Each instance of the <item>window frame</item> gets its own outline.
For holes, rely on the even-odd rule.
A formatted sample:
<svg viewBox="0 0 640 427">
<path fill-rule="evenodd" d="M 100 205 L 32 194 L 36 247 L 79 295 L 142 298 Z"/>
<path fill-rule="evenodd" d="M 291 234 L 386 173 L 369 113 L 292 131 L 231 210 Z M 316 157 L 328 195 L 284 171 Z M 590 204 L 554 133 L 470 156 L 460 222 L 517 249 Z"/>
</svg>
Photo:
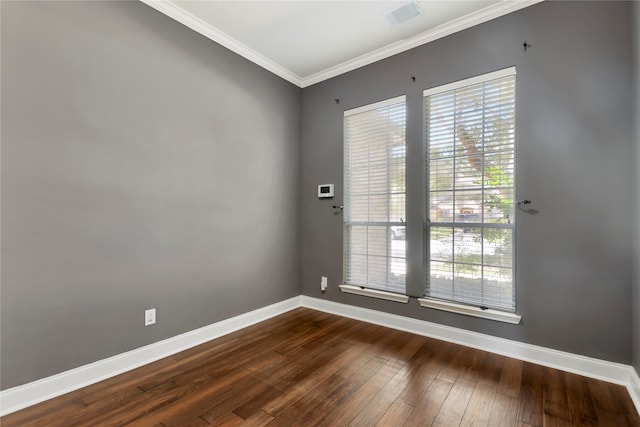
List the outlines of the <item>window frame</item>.
<svg viewBox="0 0 640 427">
<path fill-rule="evenodd" d="M 406 222 L 392 221 L 388 216 L 386 221 L 373 221 L 369 218 L 365 221 L 353 221 L 351 211 L 353 201 L 351 183 L 351 143 L 347 121 L 354 116 L 402 104 L 404 111 L 403 124 L 403 150 L 395 150 L 403 152 L 402 173 L 404 181 L 404 191 L 400 193 L 392 191 L 389 183 L 385 194 L 387 198 L 385 206 L 388 212 L 391 207 L 390 195 L 403 195 L 404 203 L 404 217 L 406 218 L 407 205 L 406 194 L 406 173 L 407 165 L 406 150 L 407 122 L 406 111 L 407 107 L 406 94 L 344 111 L 343 125 L 344 179 L 343 240 L 344 255 L 343 260 L 343 283 L 340 287 L 340 291 L 403 303 L 407 303 L 409 298 L 406 294 L 406 239 L 405 241 L 404 262 L 405 270 L 402 293 L 398 292 L 389 281 L 386 288 L 365 279 L 365 283 L 357 283 L 361 280 L 352 280 L 351 274 L 352 264 L 352 235 L 351 230 L 354 225 L 367 227 L 365 232 L 368 242 L 370 237 L 368 227 L 385 227 L 387 244 L 386 255 L 379 259 L 384 259 L 386 263 L 384 267 L 387 277 L 389 277 L 391 267 L 390 263 L 393 258 L 392 249 L 393 242 L 389 242 L 392 227 L 406 226 Z M 393 153 L 396 147 L 391 144 L 386 146 L 387 153 L 386 158 L 387 166 L 384 173 L 391 177 L 392 160 L 398 156 Z M 367 247 L 365 254 L 367 271 L 371 253 Z M 370 175 L 367 179 L 367 185 L 371 185 Z M 367 200 L 367 205 L 370 210 L 371 200 Z M 370 164 L 368 158 L 365 163 Z"/>
<path fill-rule="evenodd" d="M 418 299 L 421 306 L 516 324 L 520 322 L 521 318 L 516 312 L 516 264 L 515 259 L 516 243 L 516 228 L 515 224 L 517 208 L 516 197 L 516 111 L 517 91 L 516 70 L 515 66 L 493 72 L 480 75 L 424 90 L 423 95 L 423 128 L 425 133 L 423 139 L 423 154 L 425 209 L 425 241 L 423 257 L 425 276 L 424 297 Z M 452 243 L 456 249 L 453 234 L 456 228 L 465 227 L 453 219 L 449 225 L 444 222 L 431 222 L 430 215 L 432 192 L 430 188 L 430 167 L 432 159 L 430 155 L 430 144 L 428 132 L 429 124 L 427 120 L 427 97 L 442 94 L 512 76 L 514 80 L 513 107 L 513 134 L 512 138 L 513 150 L 513 183 L 511 187 L 512 195 L 512 224 L 508 226 L 486 225 L 492 223 L 485 221 L 483 214 L 481 221 L 469 223 L 469 228 L 478 228 L 482 230 L 489 228 L 506 228 L 511 230 L 511 283 L 512 307 L 508 309 L 501 307 L 487 307 L 483 304 L 455 298 L 454 291 L 451 291 L 451 300 L 429 294 L 429 288 L 431 277 L 431 237 L 432 227 L 450 227 L 452 232 Z M 481 284 L 479 289 L 484 289 L 484 257 L 480 264 L 482 272 L 480 276 Z M 484 192 L 486 187 L 484 181 L 484 175 L 480 175 L 483 182 L 480 188 L 483 192 L 482 204 L 485 200 Z M 452 268 L 452 287 L 455 274 L 455 255 L 451 262 Z M 456 190 L 454 171 L 452 178 L 454 183 L 451 191 L 455 198 Z M 486 154 L 483 150 L 482 157 L 483 165 Z M 452 154 L 455 163 L 456 155 Z M 454 248 L 452 254 L 456 253 Z"/>
</svg>

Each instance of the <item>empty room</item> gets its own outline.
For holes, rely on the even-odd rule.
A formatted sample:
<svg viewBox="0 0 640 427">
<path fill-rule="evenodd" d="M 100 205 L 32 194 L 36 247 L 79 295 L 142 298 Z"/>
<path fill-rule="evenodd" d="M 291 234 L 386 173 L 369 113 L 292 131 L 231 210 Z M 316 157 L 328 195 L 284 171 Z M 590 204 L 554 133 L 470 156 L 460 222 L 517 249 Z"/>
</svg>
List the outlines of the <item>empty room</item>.
<svg viewBox="0 0 640 427">
<path fill-rule="evenodd" d="M 0 6 L 0 264 L 0 426 L 27 426 L 640 426 L 640 1 L 469 0 L 451 1 L 152 1 L 1 1 Z"/>
</svg>

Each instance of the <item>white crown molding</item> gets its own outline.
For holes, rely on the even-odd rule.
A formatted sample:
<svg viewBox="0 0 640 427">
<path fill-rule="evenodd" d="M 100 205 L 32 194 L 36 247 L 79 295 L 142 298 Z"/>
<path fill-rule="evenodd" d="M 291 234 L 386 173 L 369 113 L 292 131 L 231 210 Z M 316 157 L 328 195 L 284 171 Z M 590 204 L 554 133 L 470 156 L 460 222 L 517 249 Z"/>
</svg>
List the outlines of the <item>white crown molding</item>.
<svg viewBox="0 0 640 427">
<path fill-rule="evenodd" d="M 140 0 L 140 1 L 166 15 L 219 44 L 245 58 L 259 66 L 302 88 L 302 78 L 266 57 L 255 51 L 200 19 L 169 0 Z"/>
<path fill-rule="evenodd" d="M 188 12 L 170 0 L 139 0 L 142 2 L 245 58 L 288 81 L 302 88 L 309 86 L 389 57 L 454 33 L 538 3 L 544 0 L 505 0 L 461 17 L 409 38 L 386 46 L 337 65 L 305 77 L 301 77 L 282 66 L 250 48 Z"/>
<path fill-rule="evenodd" d="M 305 296 L 298 296 L 161 341 L 127 352 L 23 385 L 0 391 L 0 417 L 41 402 L 98 382 L 144 365 L 281 314 L 299 307 L 304 307 L 437 339 L 479 349 L 546 366 L 626 386 L 636 407 L 640 413 L 640 379 L 633 367 L 564 352 L 406 317 Z"/>
<path fill-rule="evenodd" d="M 391 44 L 319 72 L 302 78 L 302 88 L 306 87 L 370 64 L 376 62 L 454 33 L 508 14 L 541 2 L 545 0 L 505 0 L 471 13 L 399 42 Z"/>
</svg>

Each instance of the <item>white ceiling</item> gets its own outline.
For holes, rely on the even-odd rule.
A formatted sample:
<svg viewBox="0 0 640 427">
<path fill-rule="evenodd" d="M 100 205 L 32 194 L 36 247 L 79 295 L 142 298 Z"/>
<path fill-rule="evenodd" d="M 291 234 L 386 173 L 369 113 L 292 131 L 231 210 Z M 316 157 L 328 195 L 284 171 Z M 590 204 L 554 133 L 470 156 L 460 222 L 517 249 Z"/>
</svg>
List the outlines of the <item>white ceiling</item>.
<svg viewBox="0 0 640 427">
<path fill-rule="evenodd" d="M 447 35 L 536 3 L 543 0 L 430 0 L 417 2 L 423 11 L 421 15 L 394 27 L 387 20 L 386 13 L 409 2 L 407 1 L 297 1 L 193 0 L 140 0 L 147 4 L 300 87 L 305 87 Z"/>
</svg>

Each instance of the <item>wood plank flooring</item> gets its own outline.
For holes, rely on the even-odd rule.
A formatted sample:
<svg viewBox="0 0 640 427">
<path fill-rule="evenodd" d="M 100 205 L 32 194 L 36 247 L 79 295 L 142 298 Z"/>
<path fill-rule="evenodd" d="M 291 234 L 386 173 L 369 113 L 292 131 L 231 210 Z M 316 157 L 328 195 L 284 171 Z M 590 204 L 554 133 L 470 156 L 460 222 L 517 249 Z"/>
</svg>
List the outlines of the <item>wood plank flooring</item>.
<svg viewBox="0 0 640 427">
<path fill-rule="evenodd" d="M 307 309 L 297 309 L 277 317 L 118 376 L 3 417 L 0 421 L 1 426 L 181 426 L 448 426 L 640 426 L 640 417 L 624 387 L 457 345 Z"/>
</svg>

